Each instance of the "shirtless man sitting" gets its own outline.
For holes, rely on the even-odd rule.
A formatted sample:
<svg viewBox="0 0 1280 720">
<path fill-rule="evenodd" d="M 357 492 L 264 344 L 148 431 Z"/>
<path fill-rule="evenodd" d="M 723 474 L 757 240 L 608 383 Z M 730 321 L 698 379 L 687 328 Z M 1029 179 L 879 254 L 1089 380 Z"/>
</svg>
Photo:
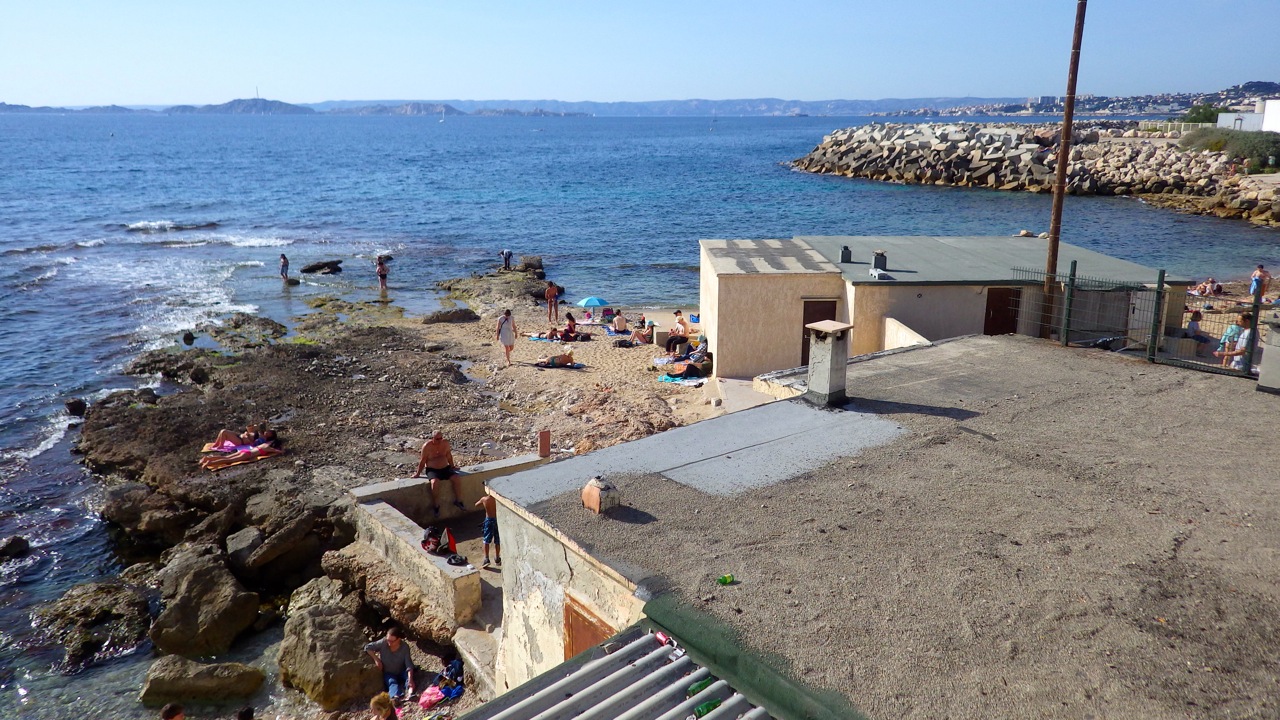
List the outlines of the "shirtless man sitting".
<svg viewBox="0 0 1280 720">
<path fill-rule="evenodd" d="M 439 504 L 437 486 L 439 480 L 450 479 L 455 499 L 453 504 L 461 510 L 465 511 L 465 507 L 461 501 L 460 479 L 457 475 L 449 442 L 443 438 L 442 432 L 437 429 L 422 447 L 419 465 L 413 477 L 422 477 L 425 469 L 426 477 L 430 479 L 430 486 L 433 502 L 433 513 L 439 516 Z"/>
<path fill-rule="evenodd" d="M 625 316 L 619 312 L 613 316 L 612 327 L 616 334 L 627 332 L 628 328 L 627 322 Z"/>
</svg>

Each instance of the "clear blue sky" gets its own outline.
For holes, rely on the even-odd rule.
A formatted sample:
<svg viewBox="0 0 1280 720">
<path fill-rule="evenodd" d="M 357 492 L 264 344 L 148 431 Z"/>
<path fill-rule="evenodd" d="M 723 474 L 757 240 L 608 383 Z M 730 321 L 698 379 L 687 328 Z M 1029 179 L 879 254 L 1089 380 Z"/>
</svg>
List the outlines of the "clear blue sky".
<svg viewBox="0 0 1280 720">
<path fill-rule="evenodd" d="M 293 102 L 345 99 L 548 99 L 610 101 L 701 98 L 870 99 L 889 97 L 1062 95 L 1076 3 L 1071 0 L 785 0 L 635 0 L 631 2 L 535 0 L 451 0 L 279 1 L 9 0 L 0 14 L 0 101 L 36 105 L 215 103 L 254 95 Z M 1079 91 L 1106 95 L 1215 90 L 1249 80 L 1280 80 L 1280 45 L 1266 29 L 1279 17 L 1280 0 L 1095 0 L 1089 5 Z"/>
</svg>

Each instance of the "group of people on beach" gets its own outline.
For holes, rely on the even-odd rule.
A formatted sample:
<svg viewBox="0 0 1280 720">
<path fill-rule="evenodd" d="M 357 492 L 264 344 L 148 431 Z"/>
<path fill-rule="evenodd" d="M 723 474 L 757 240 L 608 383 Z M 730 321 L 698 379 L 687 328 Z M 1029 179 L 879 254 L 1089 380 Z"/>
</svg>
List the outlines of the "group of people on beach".
<svg viewBox="0 0 1280 720">
<path fill-rule="evenodd" d="M 215 471 L 234 465 L 283 454 L 282 441 L 274 430 L 268 428 L 265 423 L 247 425 L 244 431 L 239 433 L 226 429 L 220 430 L 214 441 L 205 446 L 205 453 L 199 460 L 200 466 L 205 469 Z"/>
</svg>

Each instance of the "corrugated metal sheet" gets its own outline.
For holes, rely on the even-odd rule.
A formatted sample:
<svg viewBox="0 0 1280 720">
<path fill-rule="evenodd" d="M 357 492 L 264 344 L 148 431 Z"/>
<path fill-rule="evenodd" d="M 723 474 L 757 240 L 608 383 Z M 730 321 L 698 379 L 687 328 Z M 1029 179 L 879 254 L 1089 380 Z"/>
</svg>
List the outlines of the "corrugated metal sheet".
<svg viewBox="0 0 1280 720">
<path fill-rule="evenodd" d="M 467 715 L 468 720 L 683 720 L 694 715 L 696 708 L 713 701 L 720 701 L 718 707 L 703 716 L 703 720 L 773 720 L 766 711 L 755 706 L 723 680 L 717 680 L 690 698 L 687 693 L 692 685 L 712 677 L 708 670 L 697 665 L 673 642 L 663 642 L 657 634 L 647 633 L 610 654 L 586 664 L 552 684 L 541 687 L 533 682 L 502 697 L 501 708 L 488 715 L 483 707 Z"/>
</svg>

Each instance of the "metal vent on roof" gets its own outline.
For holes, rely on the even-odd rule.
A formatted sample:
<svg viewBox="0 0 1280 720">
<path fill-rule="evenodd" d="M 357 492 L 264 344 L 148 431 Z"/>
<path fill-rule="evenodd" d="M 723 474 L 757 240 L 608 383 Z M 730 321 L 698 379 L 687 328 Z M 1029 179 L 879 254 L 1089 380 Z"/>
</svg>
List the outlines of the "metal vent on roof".
<svg viewBox="0 0 1280 720">
<path fill-rule="evenodd" d="M 712 678 L 709 671 L 693 662 L 679 646 L 662 642 L 654 633 L 648 633 L 610 654 L 586 664 L 554 683 L 534 690 L 495 714 L 486 714 L 483 707 L 468 715 L 468 719 L 483 720 L 682 720 L 694 714 L 696 708 L 718 701 L 718 705 L 703 716 L 703 720 L 773 720 L 766 711 L 753 705 L 725 681 L 717 679 L 691 697 L 686 695 L 693 684 Z M 523 685 L 502 698 L 511 701 L 510 694 L 522 692 Z"/>
</svg>

